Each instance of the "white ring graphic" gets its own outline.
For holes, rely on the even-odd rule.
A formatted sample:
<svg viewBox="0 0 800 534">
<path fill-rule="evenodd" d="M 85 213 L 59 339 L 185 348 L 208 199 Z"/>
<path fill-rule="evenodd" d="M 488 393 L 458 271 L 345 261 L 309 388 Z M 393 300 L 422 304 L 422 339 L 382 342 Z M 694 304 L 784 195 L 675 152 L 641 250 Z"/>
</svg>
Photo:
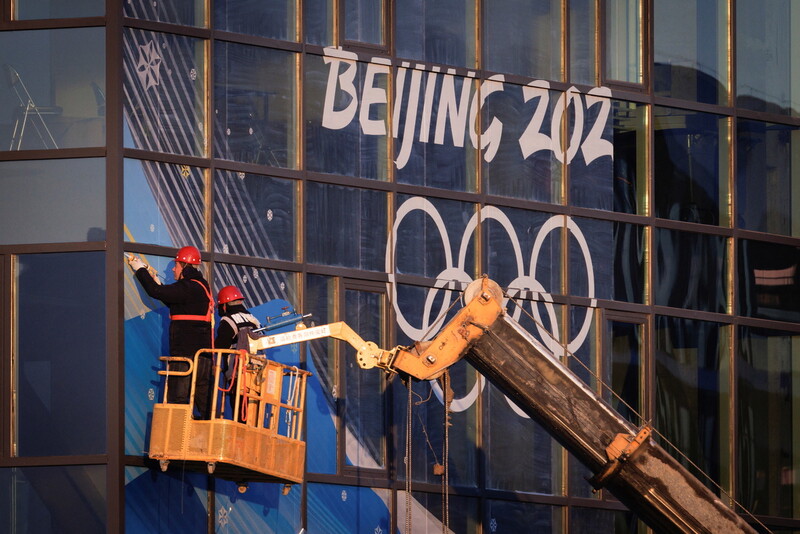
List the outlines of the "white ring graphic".
<svg viewBox="0 0 800 534">
<path fill-rule="evenodd" d="M 539 257 L 546 239 L 552 231 L 565 227 L 575 238 L 580 248 L 586 268 L 588 284 L 588 293 L 591 303 L 581 328 L 574 339 L 567 344 L 566 350 L 571 353 L 577 351 L 585 341 L 590 329 L 596 305 L 593 263 L 585 236 L 572 218 L 565 215 L 552 215 L 542 226 L 537 233 L 531 253 L 528 273 L 525 272 L 520 241 L 508 216 L 497 206 L 486 206 L 472 216 L 464 229 L 457 256 L 457 264 L 453 265 L 453 255 L 446 225 L 437 209 L 428 199 L 421 197 L 411 197 L 398 208 L 387 246 L 385 266 L 388 277 L 387 288 L 401 331 L 411 339 L 423 341 L 435 333 L 431 328 L 444 318 L 453 299 L 445 296 L 436 314 L 432 317 L 434 305 L 439 291 L 447 289 L 449 293 L 462 290 L 472 279 L 464 269 L 470 240 L 480 224 L 491 219 L 499 223 L 511 240 L 518 276 L 509 285 L 509 297 L 526 290 L 541 296 L 541 300 L 529 302 L 541 340 L 550 351 L 559 356 L 564 355 L 564 346 L 559 343 L 560 337 L 557 316 L 551 295 L 535 277 Z M 419 209 L 432 220 L 440 235 L 445 259 L 445 267 L 435 278 L 434 287 L 428 290 L 422 308 L 421 327 L 415 327 L 405 318 L 398 305 L 395 266 L 398 229 L 406 216 Z M 472 405 L 485 386 L 485 378 L 480 374 L 473 387 L 464 397 L 452 400 L 451 409 L 456 412 L 464 411 Z M 552 332 L 544 327 L 538 307 L 539 303 L 545 307 Z M 436 381 L 428 381 L 439 402 L 443 400 L 442 390 Z M 528 417 L 513 402 L 506 398 L 513 411 L 523 417 Z M 517 321 L 522 310 L 517 306 L 512 315 Z"/>
</svg>

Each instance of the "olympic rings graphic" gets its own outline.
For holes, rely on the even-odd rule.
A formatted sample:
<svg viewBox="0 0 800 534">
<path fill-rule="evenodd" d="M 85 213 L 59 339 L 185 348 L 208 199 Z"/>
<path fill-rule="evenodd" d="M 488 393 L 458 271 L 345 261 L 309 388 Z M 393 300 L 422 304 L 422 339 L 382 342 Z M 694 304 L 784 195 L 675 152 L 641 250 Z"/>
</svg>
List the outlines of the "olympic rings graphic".
<svg viewBox="0 0 800 534">
<path fill-rule="evenodd" d="M 590 329 L 596 305 L 593 263 L 586 239 L 576 222 L 567 215 L 552 215 L 540 228 L 535 238 L 526 274 L 521 245 L 512 222 L 502 210 L 495 206 L 484 206 L 470 218 L 464 230 L 455 263 L 445 221 L 431 201 L 423 197 L 411 197 L 398 208 L 386 250 L 385 266 L 388 277 L 387 287 L 400 329 L 408 338 L 424 341 L 432 337 L 431 327 L 444 319 L 456 292 L 464 289 L 473 279 L 465 270 L 466 258 L 471 237 L 481 223 L 491 220 L 498 222 L 511 240 L 514 259 L 518 275 L 509 285 L 509 293 L 512 297 L 526 290 L 540 296 L 553 331 L 549 331 L 545 328 L 537 305 L 530 304 L 540 338 L 547 348 L 555 355 L 562 355 L 565 349 L 558 341 L 560 337 L 556 312 L 551 295 L 535 277 L 541 251 L 545 241 L 551 232 L 564 228 L 574 237 L 580 248 L 584 260 L 588 282 L 588 297 L 592 300 L 582 325 L 575 337 L 567 343 L 566 350 L 571 353 L 577 351 L 585 341 Z M 428 290 L 422 308 L 422 323 L 418 328 L 410 323 L 400 310 L 397 297 L 397 284 L 395 270 L 398 231 L 405 218 L 414 211 L 420 211 L 432 220 L 439 233 L 444 254 L 445 267 L 435 278 L 434 287 Z M 470 391 L 463 397 L 452 400 L 451 409 L 456 412 L 464 411 L 473 404 L 485 386 L 485 378 L 479 375 Z M 443 392 L 435 380 L 429 382 L 438 400 L 443 402 Z M 434 316 L 433 309 L 439 291 L 448 290 Z M 514 403 L 506 399 L 513 410 L 522 417 L 528 417 Z M 518 321 L 522 310 L 517 306 L 511 316 Z"/>
</svg>

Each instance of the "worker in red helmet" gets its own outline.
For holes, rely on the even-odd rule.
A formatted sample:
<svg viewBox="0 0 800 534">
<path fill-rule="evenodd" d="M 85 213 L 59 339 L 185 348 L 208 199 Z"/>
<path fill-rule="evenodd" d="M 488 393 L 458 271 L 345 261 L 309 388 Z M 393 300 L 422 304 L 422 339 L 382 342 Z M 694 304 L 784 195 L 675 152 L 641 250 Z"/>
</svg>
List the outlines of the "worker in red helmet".
<svg viewBox="0 0 800 534">
<path fill-rule="evenodd" d="M 255 329 L 260 328 L 260 322 L 244 305 L 244 298 L 238 287 L 230 285 L 221 289 L 218 293 L 217 301 L 220 320 L 215 341 L 216 348 L 237 349 L 238 334 L 246 328 Z M 236 376 L 235 361 L 234 357 L 229 357 L 223 364 L 223 370 L 225 374 L 226 384 L 230 384 L 231 393 L 228 397 L 230 402 L 231 410 L 235 409 Z M 246 417 L 237 417 L 234 419 L 242 421 Z"/>
<path fill-rule="evenodd" d="M 129 260 L 129 264 L 146 293 L 151 297 L 160 300 L 166 305 L 170 312 L 169 341 L 169 352 L 171 356 L 182 356 L 192 358 L 199 349 L 213 348 L 212 320 L 213 314 L 213 297 L 208 283 L 196 266 L 202 262 L 199 250 L 192 246 L 185 246 L 177 252 L 173 268 L 175 283 L 162 285 L 153 278 L 142 260 L 132 256 Z M 199 356 L 196 369 L 195 406 L 200 419 L 210 419 L 210 387 L 213 364 L 210 352 Z M 169 377 L 167 401 L 171 403 L 188 403 L 190 398 L 191 376 L 173 376 Z M 188 369 L 188 364 L 184 362 L 171 362 L 169 369 L 173 371 L 184 371 Z"/>
</svg>

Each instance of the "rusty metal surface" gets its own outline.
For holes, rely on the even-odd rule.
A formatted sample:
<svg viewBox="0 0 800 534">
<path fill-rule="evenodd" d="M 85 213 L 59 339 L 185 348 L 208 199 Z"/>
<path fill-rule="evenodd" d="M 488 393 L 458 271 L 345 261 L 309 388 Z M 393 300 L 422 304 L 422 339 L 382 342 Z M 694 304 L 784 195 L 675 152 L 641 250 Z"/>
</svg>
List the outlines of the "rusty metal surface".
<svg viewBox="0 0 800 534">
<path fill-rule="evenodd" d="M 512 319 L 504 315 L 489 326 L 486 332 L 471 345 L 465 356 L 469 362 L 595 474 L 609 467 L 606 449 L 618 433 L 637 434 L 638 429 L 618 414 Z M 609 491 L 658 533 L 756 533 L 749 525 L 653 440 L 649 439 L 631 457 L 620 464 L 611 477 L 604 481 Z"/>
</svg>

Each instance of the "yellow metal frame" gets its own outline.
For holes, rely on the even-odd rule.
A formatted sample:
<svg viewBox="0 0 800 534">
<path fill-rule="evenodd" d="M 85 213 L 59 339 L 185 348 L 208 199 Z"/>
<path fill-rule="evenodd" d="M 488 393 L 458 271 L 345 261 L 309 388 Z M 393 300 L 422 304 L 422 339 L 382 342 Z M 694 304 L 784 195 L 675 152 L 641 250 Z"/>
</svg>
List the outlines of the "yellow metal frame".
<svg viewBox="0 0 800 534">
<path fill-rule="evenodd" d="M 199 469 L 205 463 L 208 472 L 238 482 L 242 491 L 248 481 L 269 481 L 289 484 L 302 482 L 305 462 L 305 443 L 302 438 L 306 384 L 310 372 L 272 361 L 258 355 L 242 351 L 223 349 L 202 349 L 191 358 L 165 356 L 160 358 L 169 365 L 158 373 L 166 378 L 163 402 L 154 405 L 149 452 L 149 457 L 158 461 L 164 471 L 172 460 L 191 464 L 196 463 Z M 209 354 L 214 358 L 213 394 L 210 420 L 197 420 L 192 418 L 196 383 L 195 370 L 202 354 Z M 170 403 L 166 401 L 170 376 L 186 376 L 192 375 L 190 402 L 186 404 Z M 229 390 L 220 386 L 221 358 L 234 356 L 236 373 L 236 387 Z M 227 395 L 235 395 L 233 419 L 223 418 Z M 185 362 L 190 364 L 187 371 L 169 370 L 170 362 Z M 247 418 L 242 422 L 237 422 L 235 415 L 244 412 Z"/>
</svg>

